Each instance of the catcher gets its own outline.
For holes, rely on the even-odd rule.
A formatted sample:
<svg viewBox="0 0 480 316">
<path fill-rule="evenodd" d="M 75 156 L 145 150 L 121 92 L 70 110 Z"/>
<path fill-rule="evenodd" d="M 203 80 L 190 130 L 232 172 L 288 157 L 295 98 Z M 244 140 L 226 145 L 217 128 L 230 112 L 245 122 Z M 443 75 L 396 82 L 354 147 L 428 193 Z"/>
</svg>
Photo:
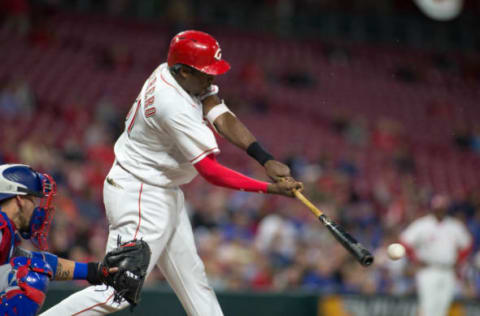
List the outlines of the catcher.
<svg viewBox="0 0 480 316">
<path fill-rule="evenodd" d="M 47 237 L 54 210 L 52 203 L 56 190 L 56 184 L 50 175 L 37 173 L 28 166 L 17 164 L 0 165 L 0 315 L 16 316 L 20 315 L 25 316 L 36 315 L 44 301 L 48 285 L 51 280 L 66 280 L 79 279 L 86 280 L 92 284 L 105 284 L 111 286 L 115 289 L 115 298 L 120 301 L 123 297 L 134 306 L 138 300 L 140 292 L 150 257 L 150 250 L 146 242 L 134 240 L 121 245 L 107 254 L 102 262 L 79 263 L 58 257 L 48 252 L 31 252 L 16 246 L 20 243 L 20 236 L 25 239 L 29 239 L 39 250 L 47 250 Z"/>
</svg>

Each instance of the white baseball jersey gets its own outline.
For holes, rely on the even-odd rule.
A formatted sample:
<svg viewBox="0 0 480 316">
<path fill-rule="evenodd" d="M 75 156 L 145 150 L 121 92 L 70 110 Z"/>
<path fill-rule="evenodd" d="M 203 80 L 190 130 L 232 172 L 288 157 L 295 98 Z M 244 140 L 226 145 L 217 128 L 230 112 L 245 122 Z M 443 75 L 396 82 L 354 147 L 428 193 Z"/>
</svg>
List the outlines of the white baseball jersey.
<svg viewBox="0 0 480 316">
<path fill-rule="evenodd" d="M 214 134 L 203 119 L 203 108 L 199 99 L 190 95 L 180 87 L 168 70 L 168 66 L 165 62 L 157 68 L 145 83 L 138 97 L 127 116 L 125 130 L 116 143 L 114 149 L 117 162 L 125 169 L 145 183 L 165 187 L 175 187 L 189 182 L 198 174 L 192 164 L 201 160 L 206 156 L 212 153 L 218 154 L 219 150 Z"/>
<path fill-rule="evenodd" d="M 428 264 L 434 265 L 453 266 L 457 259 L 458 251 L 467 248 L 471 242 L 471 237 L 465 226 L 458 220 L 450 217 L 446 217 L 440 222 L 432 213 L 416 220 L 408 226 L 406 230 L 401 234 L 400 239 L 405 243 L 415 249 L 415 253 L 419 260 Z"/>
</svg>

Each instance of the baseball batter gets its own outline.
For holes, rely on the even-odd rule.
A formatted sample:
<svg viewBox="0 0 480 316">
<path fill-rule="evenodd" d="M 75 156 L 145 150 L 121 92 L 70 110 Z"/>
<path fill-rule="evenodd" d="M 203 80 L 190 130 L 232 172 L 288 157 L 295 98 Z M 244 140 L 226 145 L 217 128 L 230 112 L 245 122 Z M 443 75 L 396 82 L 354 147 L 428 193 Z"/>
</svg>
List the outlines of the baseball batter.
<svg viewBox="0 0 480 316">
<path fill-rule="evenodd" d="M 161 64 L 146 81 L 126 118 L 124 131 L 115 144 L 116 160 L 105 180 L 104 189 L 104 200 L 109 226 L 107 251 L 114 247 L 119 234 L 125 238 L 143 238 L 150 246 L 152 252 L 147 274 L 157 265 L 177 295 L 188 315 L 194 316 L 214 316 L 223 314 L 216 297 L 207 280 L 203 264 L 196 251 L 192 230 L 185 208 L 184 197 L 179 186 L 190 182 L 198 173 L 213 184 L 237 190 L 285 195 L 292 197 L 294 189 L 300 189 L 302 185 L 290 177 L 290 171 L 287 166 L 275 160 L 256 140 L 248 130 L 218 97 L 218 87 L 212 84 L 214 76 L 226 73 L 231 66 L 222 58 L 219 44 L 211 35 L 197 31 L 186 31 L 178 34 L 172 39 L 169 49 L 167 63 Z M 114 312 L 125 307 L 126 303 L 114 304 L 112 290 L 91 287 L 74 294 L 41 315 L 101 315 Z M 271 183 L 254 180 L 219 164 L 214 157 L 220 152 L 213 133 L 206 123 L 205 118 L 218 133 L 245 151 L 265 167 L 267 174 L 277 182 Z"/>
<path fill-rule="evenodd" d="M 438 195 L 433 198 L 431 203 L 432 213 L 418 219 L 411 223 L 401 235 L 400 239 L 405 248 L 410 259 L 419 266 L 416 276 L 416 281 L 419 303 L 420 316 L 446 316 L 454 295 L 455 283 L 455 266 L 461 263 L 469 255 L 472 244 L 472 239 L 464 224 L 456 219 L 446 216 L 448 201 L 447 197 Z"/>
</svg>

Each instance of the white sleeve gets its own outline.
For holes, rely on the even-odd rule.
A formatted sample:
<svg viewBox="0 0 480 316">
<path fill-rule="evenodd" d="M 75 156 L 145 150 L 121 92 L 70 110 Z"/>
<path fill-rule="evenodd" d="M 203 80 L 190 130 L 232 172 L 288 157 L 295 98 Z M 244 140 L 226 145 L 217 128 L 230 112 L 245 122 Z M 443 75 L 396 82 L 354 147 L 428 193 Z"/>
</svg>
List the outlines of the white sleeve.
<svg viewBox="0 0 480 316">
<path fill-rule="evenodd" d="M 205 116 L 207 120 L 208 120 L 212 127 L 216 129 L 214 122 L 218 117 L 227 112 L 231 113 L 234 117 L 235 115 L 226 105 L 223 100 L 220 104 L 214 106 Z"/>
<path fill-rule="evenodd" d="M 163 126 L 169 135 L 174 138 L 180 150 L 187 159 L 193 164 L 201 160 L 208 155 L 212 153 L 217 154 L 220 152 L 214 134 L 203 121 L 188 114 L 183 112 L 167 118 L 163 122 Z"/>
<path fill-rule="evenodd" d="M 416 221 L 412 223 L 401 233 L 400 237 L 400 241 L 414 248 L 419 241 L 419 234 L 421 231 L 421 227 L 420 223 Z"/>
</svg>

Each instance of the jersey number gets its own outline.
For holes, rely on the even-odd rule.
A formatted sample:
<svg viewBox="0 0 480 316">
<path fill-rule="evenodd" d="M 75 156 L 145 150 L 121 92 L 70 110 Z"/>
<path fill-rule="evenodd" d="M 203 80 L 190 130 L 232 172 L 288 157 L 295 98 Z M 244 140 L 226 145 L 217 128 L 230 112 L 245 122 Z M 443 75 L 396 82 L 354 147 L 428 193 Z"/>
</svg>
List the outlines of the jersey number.
<svg viewBox="0 0 480 316">
<path fill-rule="evenodd" d="M 133 127 L 137 114 L 141 104 L 141 99 L 138 99 L 136 103 L 137 104 L 134 104 L 130 110 L 127 115 L 126 120 L 127 132 L 129 136 Z M 132 114 L 133 112 L 133 116 Z"/>
</svg>

